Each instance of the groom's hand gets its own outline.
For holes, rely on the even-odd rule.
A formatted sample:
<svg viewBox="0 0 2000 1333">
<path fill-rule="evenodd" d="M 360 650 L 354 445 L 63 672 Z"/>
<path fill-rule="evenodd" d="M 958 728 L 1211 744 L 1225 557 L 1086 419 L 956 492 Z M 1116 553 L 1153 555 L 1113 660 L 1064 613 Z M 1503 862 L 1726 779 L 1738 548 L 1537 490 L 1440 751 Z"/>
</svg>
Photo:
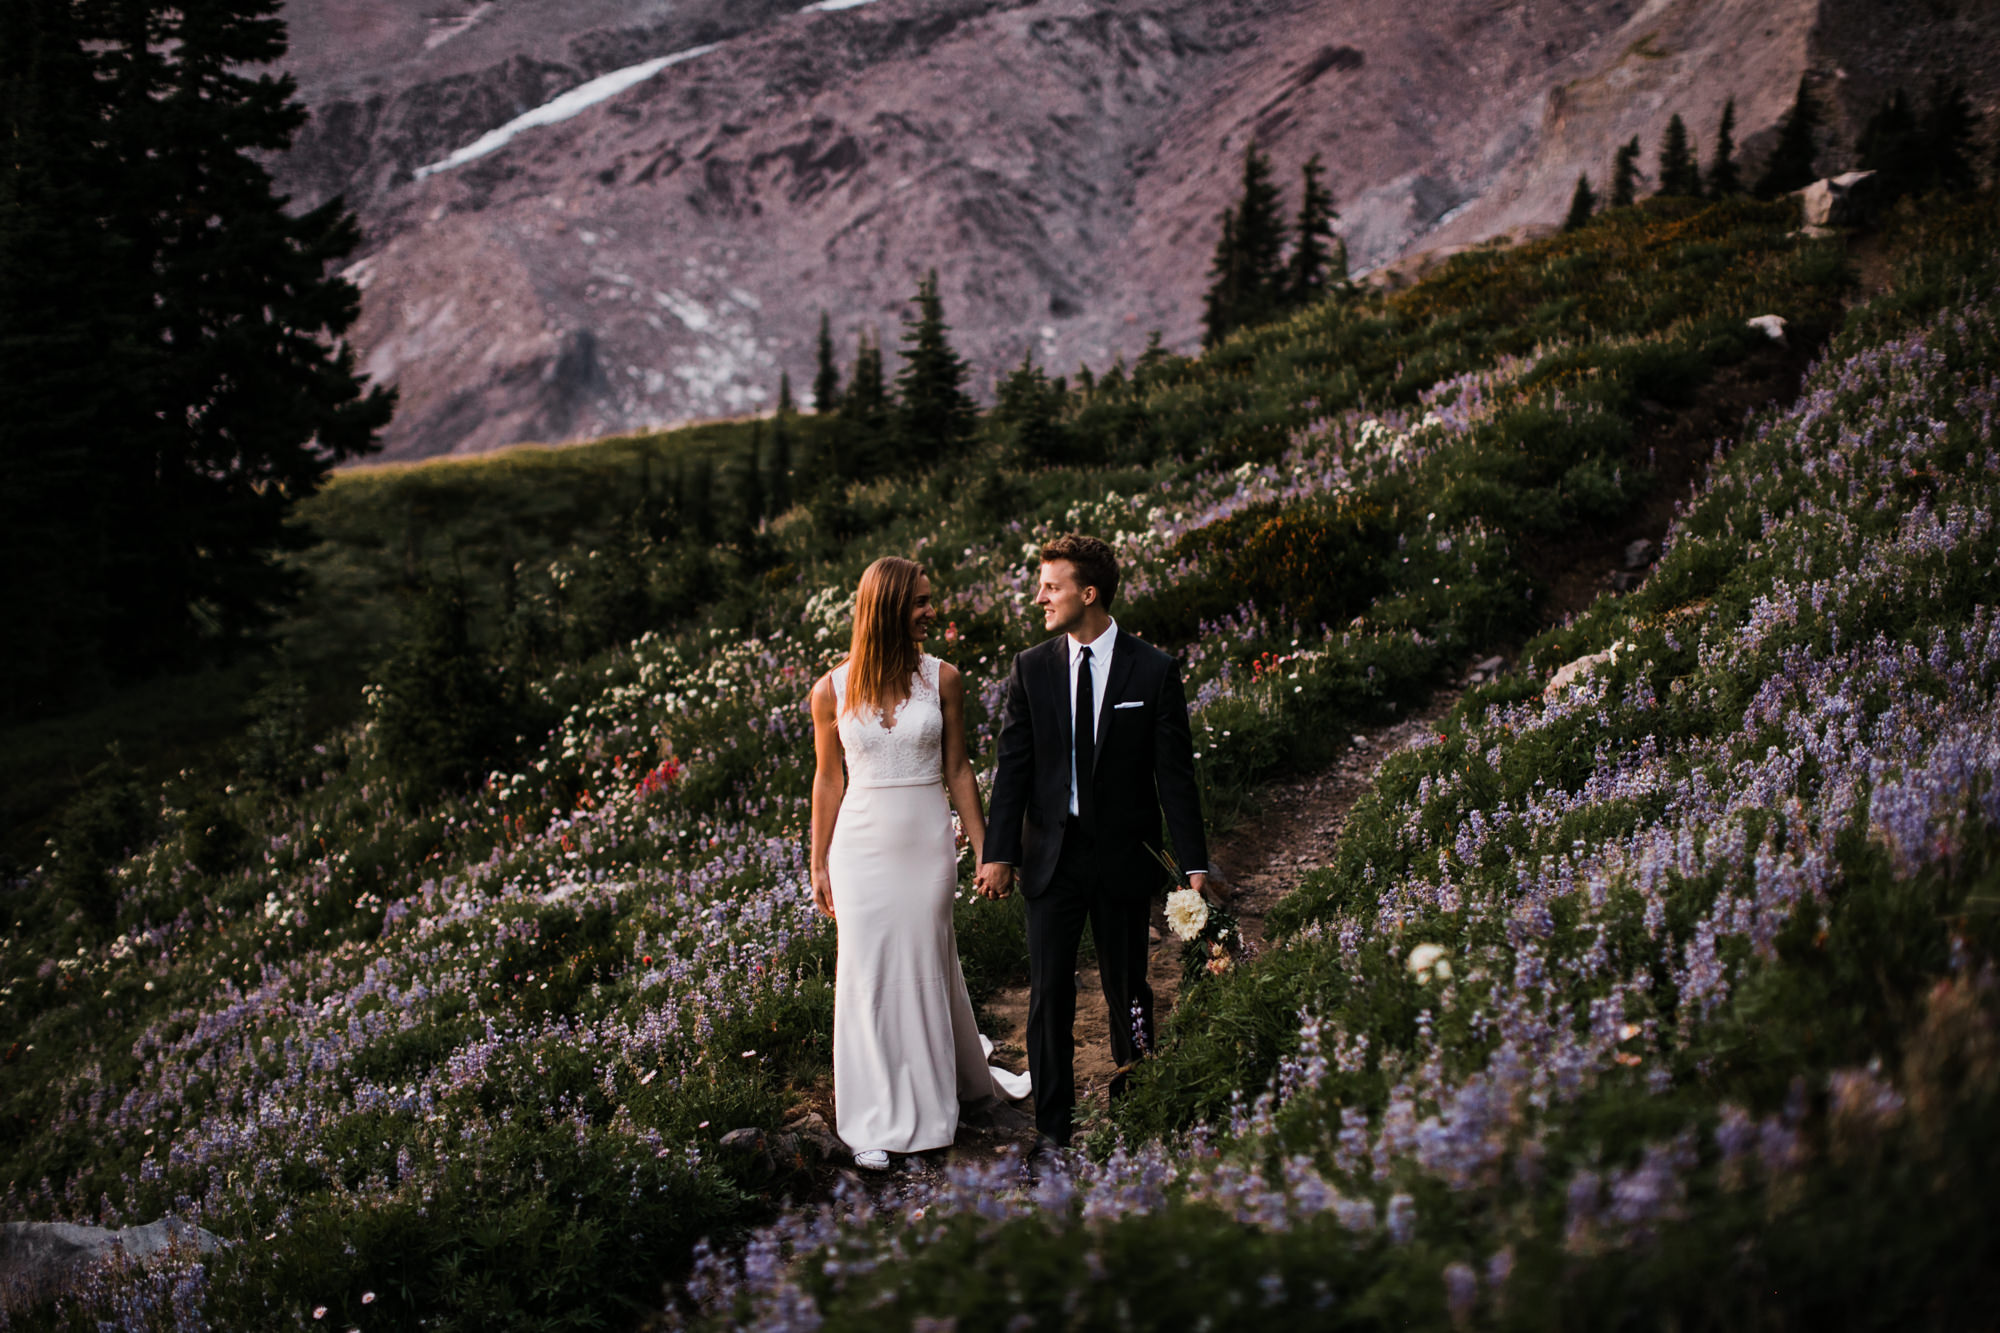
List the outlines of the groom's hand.
<svg viewBox="0 0 2000 1333">
<path fill-rule="evenodd" d="M 981 864 L 977 872 L 975 884 L 976 890 L 981 896 L 994 901 L 1003 900 L 1011 892 L 1014 872 L 1012 866 L 1004 863 L 989 862 Z"/>
<path fill-rule="evenodd" d="M 1199 893 L 1207 900 L 1218 905 L 1226 905 L 1226 897 L 1218 885 L 1216 891 L 1211 892 L 1208 872 L 1193 872 L 1188 875 L 1188 886 Z"/>
</svg>

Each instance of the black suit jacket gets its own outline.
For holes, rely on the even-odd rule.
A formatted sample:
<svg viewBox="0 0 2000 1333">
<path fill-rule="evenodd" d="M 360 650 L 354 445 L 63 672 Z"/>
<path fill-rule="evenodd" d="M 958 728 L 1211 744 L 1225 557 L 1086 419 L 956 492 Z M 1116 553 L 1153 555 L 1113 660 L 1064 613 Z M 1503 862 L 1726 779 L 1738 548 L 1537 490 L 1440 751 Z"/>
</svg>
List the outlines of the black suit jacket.
<svg viewBox="0 0 2000 1333">
<path fill-rule="evenodd" d="M 1160 891 L 1169 879 L 1154 853 L 1162 844 L 1162 815 L 1183 871 L 1205 870 L 1207 861 L 1185 694 L 1177 661 L 1121 629 L 1116 639 L 1099 717 L 1092 782 L 1095 801 L 1094 864 L 1101 891 L 1137 899 Z M 1016 864 L 1024 893 L 1032 899 L 1046 891 L 1054 870 L 1069 806 L 1072 707 L 1066 636 L 1058 636 L 1017 655 L 1008 682 L 983 860 Z"/>
</svg>

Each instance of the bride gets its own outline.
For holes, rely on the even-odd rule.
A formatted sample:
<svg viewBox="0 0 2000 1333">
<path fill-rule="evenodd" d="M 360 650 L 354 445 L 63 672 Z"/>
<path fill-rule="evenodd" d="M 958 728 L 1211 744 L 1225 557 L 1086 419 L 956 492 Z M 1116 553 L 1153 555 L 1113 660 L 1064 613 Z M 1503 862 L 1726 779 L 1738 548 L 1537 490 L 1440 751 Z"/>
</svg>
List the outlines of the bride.
<svg viewBox="0 0 2000 1333">
<path fill-rule="evenodd" d="M 811 811 L 811 880 L 816 907 L 837 922 L 834 1059 L 837 1132 L 863 1168 L 887 1169 L 889 1152 L 912 1153 L 951 1144 L 964 1106 L 1027 1095 L 1027 1078 L 988 1067 L 960 966 L 951 918 L 958 864 L 946 793 L 978 858 L 986 826 L 964 736 L 964 687 L 959 671 L 920 649 L 935 618 L 930 580 L 913 561 L 887 556 L 868 566 L 859 583 L 850 656 L 815 684 L 811 693 L 817 763 Z"/>
</svg>

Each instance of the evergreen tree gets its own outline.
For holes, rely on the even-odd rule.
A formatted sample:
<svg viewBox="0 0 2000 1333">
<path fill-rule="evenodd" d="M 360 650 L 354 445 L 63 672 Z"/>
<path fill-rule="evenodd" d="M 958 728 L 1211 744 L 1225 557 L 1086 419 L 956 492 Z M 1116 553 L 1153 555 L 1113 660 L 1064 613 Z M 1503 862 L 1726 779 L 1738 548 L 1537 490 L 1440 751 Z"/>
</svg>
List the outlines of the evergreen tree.
<svg viewBox="0 0 2000 1333">
<path fill-rule="evenodd" d="M 242 72 L 280 59 L 286 46 L 276 0 L 225 0 L 178 8 L 156 0 L 79 5 L 53 0 L 10 0 L 0 30 L 0 415 L 9 426 L 7 541 L 45 552 L 8 565 L 14 603 L 55 608 L 45 623 L 68 644 L 53 656 L 30 651 L 3 667 L 11 707 L 44 705 L 57 682 L 20 679 L 58 660 L 102 662 L 113 676 L 137 676 L 195 655 L 205 640 L 236 638 L 261 624 L 292 585 L 271 553 L 301 538 L 286 522 L 293 504 L 322 483 L 335 462 L 371 451 L 394 405 L 390 393 L 365 390 L 343 336 L 359 312 L 354 287 L 330 274 L 359 241 L 353 221 L 338 201 L 296 218 L 286 214 L 261 163 L 286 148 L 304 119 L 290 79 Z M 85 359 L 59 349 L 83 336 L 92 349 Z M 49 552 L 61 552 L 67 568 L 48 571 Z M 72 494 L 86 475 L 91 495 Z"/>
<path fill-rule="evenodd" d="M 1332 236 L 1332 222 L 1338 219 L 1331 196 L 1322 183 L 1323 169 L 1319 155 L 1315 153 L 1303 166 L 1300 209 L 1295 230 L 1295 243 L 1285 280 L 1285 302 L 1292 306 L 1308 305 L 1320 299 L 1329 288 L 1332 255 L 1327 243 Z M 1346 277 L 1343 263 L 1340 279 Z"/>
<path fill-rule="evenodd" d="M 933 269 L 921 280 L 915 297 L 916 317 L 904 320 L 903 365 L 898 377 L 897 437 L 910 456 L 920 461 L 934 461 L 949 456 L 971 437 L 977 408 L 964 388 L 969 368 L 949 344 L 939 295 L 937 271 Z"/>
<path fill-rule="evenodd" d="M 1280 261 L 1286 231 L 1278 190 L 1272 183 L 1269 158 L 1257 151 L 1254 141 L 1246 147 L 1240 199 L 1223 217 L 1221 238 L 1210 271 L 1212 282 L 1205 302 L 1204 345 L 1214 345 L 1237 328 L 1267 321 L 1283 309 L 1285 273 Z"/>
<path fill-rule="evenodd" d="M 1597 201 L 1586 174 L 1580 174 L 1577 181 L 1562 228 L 1563 232 L 1574 232 L 1586 225 L 1595 210 Z"/>
<path fill-rule="evenodd" d="M 1148 340 L 1134 366 L 1134 382 L 1143 385 L 1165 374 L 1177 359 L 1164 346 L 1162 330 L 1155 328 L 1149 334 Z"/>
<path fill-rule="evenodd" d="M 751 421 L 751 437 L 739 476 L 737 504 L 738 544 L 745 545 L 765 515 L 766 503 L 766 490 L 763 479 L 763 423 L 759 417 Z"/>
<path fill-rule="evenodd" d="M 1758 198 L 1771 199 L 1803 188 L 1817 179 L 1814 163 L 1816 157 L 1815 134 L 1821 122 L 1819 109 L 1811 91 L 1808 77 L 1802 75 L 1793 104 L 1782 122 L 1778 141 L 1755 188 Z"/>
<path fill-rule="evenodd" d="M 865 331 L 859 336 L 854 366 L 838 412 L 838 425 L 830 440 L 830 471 L 836 476 L 854 480 L 877 475 L 889 462 L 888 434 L 891 423 L 891 406 L 885 383 L 880 344 L 871 331 Z"/>
<path fill-rule="evenodd" d="M 706 545 L 714 543 L 718 534 L 715 509 L 715 472 L 712 460 L 705 455 L 695 459 L 686 472 L 685 488 L 682 493 L 681 511 L 691 520 L 691 525 L 700 543 Z"/>
<path fill-rule="evenodd" d="M 816 352 L 816 371 L 813 383 L 814 406 L 816 413 L 823 415 L 836 411 L 840 405 L 839 378 L 830 330 L 829 316 L 823 311 L 821 317 Z"/>
<path fill-rule="evenodd" d="M 790 441 L 791 419 L 795 412 L 788 373 L 781 372 L 778 401 L 773 423 L 770 467 L 769 512 L 774 518 L 787 512 L 792 508 L 792 453 Z"/>
<path fill-rule="evenodd" d="M 9 650 L 0 656 L 0 709 L 16 715 L 40 712 L 102 682 L 104 641 L 112 626 L 108 567 L 116 537 L 105 492 L 95 475 L 103 442 L 150 429 L 122 380 L 135 356 L 139 323 L 114 275 L 126 264 L 111 233 L 92 224 L 111 185 L 112 164 L 97 142 L 100 107 L 79 8 L 65 0 L 12 0 L 0 8 L 0 424 L 7 446 L 0 450 L 0 617 L 8 629 Z"/>
<path fill-rule="evenodd" d="M 998 383 L 993 420 L 1004 441 L 1025 461 L 1046 463 L 1061 461 L 1068 453 L 1068 433 L 1061 419 L 1062 391 L 1058 384 L 1051 384 L 1029 352 L 1018 367 Z"/>
<path fill-rule="evenodd" d="M 1948 84 L 1940 76 L 1934 83 L 1921 128 L 1925 187 L 1955 192 L 1971 190 L 1978 184 L 1970 156 L 1975 114 L 1962 86 Z"/>
<path fill-rule="evenodd" d="M 1221 342 L 1238 325 L 1237 313 L 1241 300 L 1242 272 L 1236 237 L 1236 209 L 1232 207 L 1224 210 L 1219 219 L 1219 237 L 1209 270 L 1210 284 L 1204 296 L 1204 346 L 1213 346 Z"/>
<path fill-rule="evenodd" d="M 1877 186 L 1884 201 L 1893 200 L 1922 187 L 1924 175 L 1923 153 L 1915 117 L 1902 90 L 1898 89 L 1890 94 L 1864 125 L 1857 146 L 1860 167 L 1877 173 Z"/>
<path fill-rule="evenodd" d="M 1657 195 L 1669 197 L 1698 197 L 1701 193 L 1701 179 L 1696 157 L 1683 120 L 1676 112 L 1670 118 L 1661 145 L 1658 162 Z"/>
<path fill-rule="evenodd" d="M 1614 159 L 1609 206 L 1615 208 L 1630 207 L 1635 202 L 1637 180 L 1639 175 L 1638 162 L 1641 149 L 1639 138 L 1635 136 L 1617 149 Z"/>
<path fill-rule="evenodd" d="M 1732 95 L 1725 103 L 1718 128 L 1714 151 L 1706 174 L 1705 191 L 1711 199 L 1721 199 L 1741 192 L 1740 172 L 1734 159 L 1734 144 L 1733 139 L 1735 124 L 1734 99 Z"/>
</svg>

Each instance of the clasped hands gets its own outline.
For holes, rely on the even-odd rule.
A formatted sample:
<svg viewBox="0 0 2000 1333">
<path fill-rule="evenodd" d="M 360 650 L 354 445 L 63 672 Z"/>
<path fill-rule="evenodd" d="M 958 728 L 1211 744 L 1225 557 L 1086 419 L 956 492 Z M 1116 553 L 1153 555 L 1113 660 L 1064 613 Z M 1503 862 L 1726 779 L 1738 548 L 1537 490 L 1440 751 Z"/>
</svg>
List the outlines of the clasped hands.
<svg viewBox="0 0 2000 1333">
<path fill-rule="evenodd" d="M 1011 892 L 1014 880 L 1014 867 L 1006 863 L 989 862 L 980 864 L 976 873 L 975 889 L 981 896 L 994 901 L 1004 900 Z M 1188 876 L 1189 885 L 1206 898 L 1215 900 L 1208 890 L 1208 875 L 1204 872 L 1196 872 Z"/>
</svg>

